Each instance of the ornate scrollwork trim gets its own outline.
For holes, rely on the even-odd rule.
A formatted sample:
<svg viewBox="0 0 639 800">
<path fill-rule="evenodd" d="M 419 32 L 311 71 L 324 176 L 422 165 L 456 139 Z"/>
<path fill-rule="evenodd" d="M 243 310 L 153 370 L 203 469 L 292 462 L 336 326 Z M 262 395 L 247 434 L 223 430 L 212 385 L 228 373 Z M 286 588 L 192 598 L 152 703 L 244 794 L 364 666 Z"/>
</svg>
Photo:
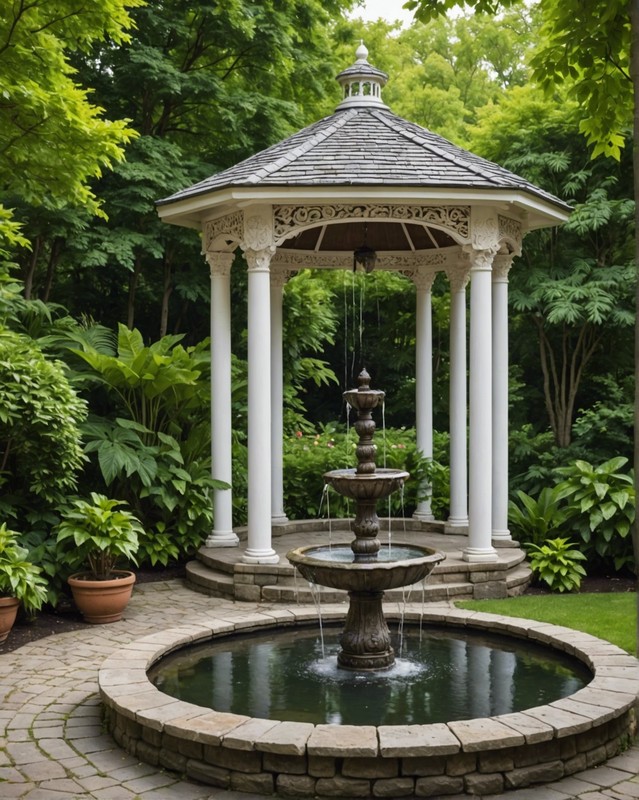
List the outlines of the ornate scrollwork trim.
<svg viewBox="0 0 639 800">
<path fill-rule="evenodd" d="M 237 245 L 242 241 L 244 229 L 244 215 L 242 211 L 237 211 L 214 220 L 205 223 L 203 234 L 203 246 L 204 252 L 218 248 L 222 237 L 226 246 Z"/>
<path fill-rule="evenodd" d="M 406 205 L 384 204 L 347 204 L 321 205 L 283 205 L 274 207 L 274 231 L 276 244 L 280 244 L 294 232 L 302 229 L 332 222 L 362 220 L 389 220 L 420 223 L 437 227 L 449 232 L 464 240 L 468 240 L 470 225 L 470 206 L 450 205 L 431 206 L 414 204 Z"/>
</svg>

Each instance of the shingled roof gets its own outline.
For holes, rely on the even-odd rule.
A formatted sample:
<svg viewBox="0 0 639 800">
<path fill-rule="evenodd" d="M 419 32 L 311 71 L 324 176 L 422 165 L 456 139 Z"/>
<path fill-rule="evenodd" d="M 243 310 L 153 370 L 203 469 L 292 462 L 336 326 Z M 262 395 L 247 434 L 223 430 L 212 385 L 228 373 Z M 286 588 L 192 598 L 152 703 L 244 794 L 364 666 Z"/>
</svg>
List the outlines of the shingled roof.
<svg viewBox="0 0 639 800">
<path fill-rule="evenodd" d="M 383 104 L 378 90 L 375 94 L 347 97 L 331 115 L 307 127 L 283 141 L 160 201 L 159 205 L 169 204 L 231 187 L 264 187 L 381 186 L 439 188 L 470 188 L 490 191 L 509 189 L 522 191 L 566 210 L 570 207 L 559 199 L 512 172 L 455 145 L 441 136 L 394 114 Z M 377 82 L 376 90 L 385 82 L 385 74 L 369 65 L 360 47 L 357 62 L 337 77 L 343 85 L 360 87 L 358 82 Z"/>
</svg>

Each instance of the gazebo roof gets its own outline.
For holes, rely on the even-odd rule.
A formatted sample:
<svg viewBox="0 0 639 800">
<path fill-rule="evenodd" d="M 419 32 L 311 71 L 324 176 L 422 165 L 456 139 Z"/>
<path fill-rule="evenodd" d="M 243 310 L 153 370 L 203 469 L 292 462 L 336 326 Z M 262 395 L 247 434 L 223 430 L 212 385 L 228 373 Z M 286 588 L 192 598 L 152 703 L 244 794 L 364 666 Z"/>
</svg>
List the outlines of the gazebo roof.
<svg viewBox="0 0 639 800">
<path fill-rule="evenodd" d="M 344 89 L 344 98 L 333 114 L 231 167 L 157 202 L 159 213 L 167 222 L 197 227 L 216 206 L 221 212 L 240 202 L 312 202 L 314 197 L 346 197 L 363 200 L 374 196 L 387 198 L 389 202 L 402 198 L 418 199 L 428 202 L 483 202 L 511 204 L 527 215 L 527 229 L 558 223 L 566 218 L 571 208 L 566 203 L 523 178 L 496 164 L 458 147 L 443 137 L 392 113 L 381 99 L 381 89 L 386 82 L 386 74 L 367 63 L 367 49 L 363 45 L 358 49 L 356 62 L 336 77 Z"/>
</svg>

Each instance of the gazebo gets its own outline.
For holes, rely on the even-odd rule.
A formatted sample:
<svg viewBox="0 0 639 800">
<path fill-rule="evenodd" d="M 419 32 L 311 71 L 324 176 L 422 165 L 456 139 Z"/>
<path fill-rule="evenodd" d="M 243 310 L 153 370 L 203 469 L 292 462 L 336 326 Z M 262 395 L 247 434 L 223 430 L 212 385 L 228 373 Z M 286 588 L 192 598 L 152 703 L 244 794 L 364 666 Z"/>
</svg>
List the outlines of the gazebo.
<svg viewBox="0 0 639 800">
<path fill-rule="evenodd" d="M 416 442 L 426 457 L 432 456 L 432 365 L 431 286 L 440 271 L 448 278 L 451 296 L 450 341 L 450 515 L 445 530 L 468 533 L 464 561 L 486 563 L 497 561 L 497 546 L 512 541 L 508 527 L 508 273 L 527 231 L 562 223 L 570 212 L 568 205 L 524 179 L 391 112 L 381 98 L 388 76 L 368 63 L 368 51 L 362 44 L 357 50 L 355 63 L 337 76 L 344 95 L 334 113 L 273 146 L 157 203 L 162 221 L 199 230 L 211 278 L 211 411 L 213 477 L 231 484 L 231 404 L 230 271 L 236 249 L 241 247 L 248 269 L 248 541 L 240 560 L 245 564 L 275 564 L 279 558 L 272 545 L 273 526 L 287 525 L 283 501 L 282 430 L 282 293 L 285 282 L 301 268 L 352 269 L 354 260 L 365 270 L 397 270 L 416 285 Z M 214 527 L 205 544 L 209 548 L 239 546 L 232 519 L 231 488 L 214 492 Z M 429 500 L 422 501 L 415 512 L 416 519 L 433 520 Z M 469 353 L 467 349 L 466 290 L 470 290 Z"/>
</svg>

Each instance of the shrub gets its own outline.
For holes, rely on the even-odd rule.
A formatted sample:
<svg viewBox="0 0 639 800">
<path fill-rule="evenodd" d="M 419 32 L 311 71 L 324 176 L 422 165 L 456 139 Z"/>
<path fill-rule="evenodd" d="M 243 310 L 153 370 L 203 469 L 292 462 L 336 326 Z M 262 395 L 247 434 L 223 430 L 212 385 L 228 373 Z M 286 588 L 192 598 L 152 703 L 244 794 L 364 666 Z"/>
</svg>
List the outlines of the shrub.
<svg viewBox="0 0 639 800">
<path fill-rule="evenodd" d="M 567 516 L 566 512 L 560 505 L 560 496 L 558 490 L 554 487 L 545 487 L 536 499 L 520 490 L 516 492 L 519 502 L 509 501 L 509 522 L 512 531 L 520 542 L 538 545 L 542 544 L 554 533 L 560 532 L 566 523 Z"/>
<path fill-rule="evenodd" d="M 557 487 L 558 496 L 565 502 L 567 520 L 579 535 L 585 547 L 586 554 L 591 562 L 599 561 L 605 566 L 612 564 L 616 570 L 633 566 L 632 542 L 629 534 L 635 518 L 635 497 L 632 474 L 627 474 L 620 471 L 627 462 L 626 457 L 615 457 L 596 467 L 586 461 L 578 460 L 571 466 L 558 468 L 555 472 L 564 479 Z"/>
<path fill-rule="evenodd" d="M 575 544 L 564 538 L 548 539 L 544 544 L 539 545 L 532 543 L 527 545 L 531 569 L 536 579 L 547 584 L 551 590 L 561 592 L 566 591 L 570 592 L 579 589 L 582 577 L 586 575 L 586 571 L 579 562 L 585 560 L 586 556 L 575 548 Z"/>
</svg>

